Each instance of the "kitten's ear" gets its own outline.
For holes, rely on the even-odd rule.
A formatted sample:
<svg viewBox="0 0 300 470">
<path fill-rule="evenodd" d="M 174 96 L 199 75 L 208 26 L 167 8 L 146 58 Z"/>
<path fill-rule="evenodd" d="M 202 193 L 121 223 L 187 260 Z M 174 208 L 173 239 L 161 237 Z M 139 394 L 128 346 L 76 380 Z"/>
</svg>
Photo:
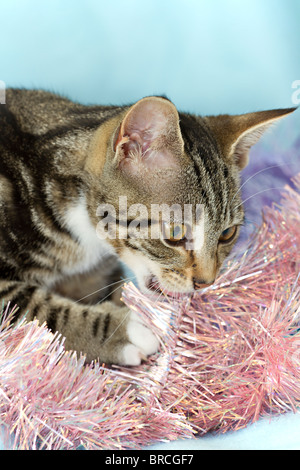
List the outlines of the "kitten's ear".
<svg viewBox="0 0 300 470">
<path fill-rule="evenodd" d="M 177 159 L 183 152 L 184 145 L 179 126 L 179 117 L 176 108 L 169 100 L 158 97 L 148 97 L 139 101 L 129 109 L 115 135 L 113 144 L 116 159 L 119 166 L 123 171 L 129 174 L 133 174 L 137 172 L 139 168 L 143 170 L 147 168 L 148 170 L 164 168 L 172 168 L 177 166 Z"/>
<path fill-rule="evenodd" d="M 280 109 L 250 113 L 241 115 L 231 115 L 210 116 L 206 117 L 209 126 L 213 132 L 224 156 L 228 159 L 235 162 L 241 170 L 248 164 L 249 151 L 252 146 L 257 143 L 264 132 L 274 123 L 283 117 L 293 112 L 296 108 L 290 108 L 288 109 Z"/>
</svg>

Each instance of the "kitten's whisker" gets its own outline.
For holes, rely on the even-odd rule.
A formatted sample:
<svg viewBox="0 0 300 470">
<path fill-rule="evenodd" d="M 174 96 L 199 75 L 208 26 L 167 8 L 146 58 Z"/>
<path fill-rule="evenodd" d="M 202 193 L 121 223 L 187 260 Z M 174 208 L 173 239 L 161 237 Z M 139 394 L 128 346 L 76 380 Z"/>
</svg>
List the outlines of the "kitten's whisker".
<svg viewBox="0 0 300 470">
<path fill-rule="evenodd" d="M 120 281 L 116 281 L 110 284 L 98 289 L 95 291 L 89 294 L 88 294 L 80 299 L 74 302 L 77 303 L 101 291 L 118 283 L 124 282 L 125 283 L 126 281 L 134 279 L 135 276 L 132 277 L 130 277 L 123 279 L 118 280 Z"/>
<path fill-rule="evenodd" d="M 157 302 L 160 301 L 161 296 L 164 296 L 170 303 L 170 296 L 167 294 L 166 293 L 164 289 L 162 287 L 160 290 L 160 294 L 157 300 Z M 175 292 L 175 297 L 173 293 L 173 298 L 176 300 L 178 300 L 180 296 L 180 293 L 179 292 Z"/>
<path fill-rule="evenodd" d="M 120 327 L 128 317 L 128 316 L 131 312 L 131 310 L 128 310 L 128 312 L 124 317 L 122 320 L 111 334 L 108 338 L 107 337 L 103 344 L 105 344 L 112 338 L 115 333 Z M 160 292 L 158 299 L 155 300 L 158 301 L 159 301 L 161 294 L 162 296 L 162 291 L 158 289 L 155 289 L 155 292 Z M 113 291 L 113 292 L 119 288 L 120 286 Z M 100 300 L 103 301 L 104 299 Z M 126 278 L 129 279 L 131 278 Z"/>
<path fill-rule="evenodd" d="M 161 301 L 161 297 L 164 296 L 165 298 L 167 297 L 165 293 L 161 290 L 155 290 L 155 292 L 157 292 L 159 294 L 157 300 L 156 298 L 156 302 L 160 302 Z"/>
<path fill-rule="evenodd" d="M 131 312 L 130 308 L 127 313 L 122 320 L 111 334 L 103 343 L 104 346 L 111 338 L 112 338 L 115 333 L 121 326 L 128 317 L 128 316 Z"/>
<path fill-rule="evenodd" d="M 238 208 L 247 201 L 253 197 L 255 197 L 255 196 L 264 192 L 270 191 L 271 190 L 284 189 L 284 187 L 282 186 L 280 187 L 276 187 L 268 188 L 258 192 L 253 195 L 252 195 L 246 199 L 242 201 L 239 205 L 235 207 L 235 211 Z"/>
<path fill-rule="evenodd" d="M 244 185 L 257 175 L 261 173 L 270 169 L 277 168 L 283 166 L 291 166 L 294 164 L 292 163 L 281 163 L 283 164 L 274 165 L 264 168 L 258 171 L 249 177 L 239 188 L 234 195 L 231 201 L 231 203 L 232 203 L 238 193 L 243 187 Z"/>
<path fill-rule="evenodd" d="M 123 287 L 123 284 L 119 286 L 113 290 L 109 292 L 106 296 L 96 303 L 96 305 L 97 305 L 101 303 L 119 289 Z M 135 276 L 134 276 L 130 278 L 126 278 L 124 281 L 123 279 L 124 283 L 128 280 L 131 280 L 135 278 Z"/>
</svg>

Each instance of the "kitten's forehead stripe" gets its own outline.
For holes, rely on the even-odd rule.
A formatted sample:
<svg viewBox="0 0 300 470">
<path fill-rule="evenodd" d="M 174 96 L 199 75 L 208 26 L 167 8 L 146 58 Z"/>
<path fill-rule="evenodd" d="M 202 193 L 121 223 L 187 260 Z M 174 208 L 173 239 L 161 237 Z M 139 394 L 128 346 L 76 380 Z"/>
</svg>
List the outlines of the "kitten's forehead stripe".
<svg viewBox="0 0 300 470">
<path fill-rule="evenodd" d="M 193 116 L 180 113 L 180 124 L 186 150 L 193 163 L 198 180 L 203 204 L 204 202 L 210 218 L 220 225 L 220 215 L 222 220 L 221 221 L 225 220 L 228 209 L 229 197 L 228 187 L 232 181 L 229 177 L 229 170 L 221 156 L 219 155 L 217 143 L 215 142 L 206 125 L 200 118 Z"/>
</svg>

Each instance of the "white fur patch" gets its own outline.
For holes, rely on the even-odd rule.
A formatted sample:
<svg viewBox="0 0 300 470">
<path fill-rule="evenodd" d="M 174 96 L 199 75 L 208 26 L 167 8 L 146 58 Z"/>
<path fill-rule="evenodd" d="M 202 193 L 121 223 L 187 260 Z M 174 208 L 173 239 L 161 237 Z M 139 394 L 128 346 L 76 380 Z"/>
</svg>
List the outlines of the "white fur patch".
<svg viewBox="0 0 300 470">
<path fill-rule="evenodd" d="M 99 263 L 99 261 L 107 256 L 114 254 L 114 250 L 113 247 L 103 240 L 99 239 L 96 233 L 96 229 L 91 222 L 86 206 L 86 201 L 84 197 L 81 197 L 75 206 L 69 208 L 65 216 L 65 223 L 72 235 L 80 244 L 83 250 L 83 255 L 81 260 L 76 265 L 71 268 L 71 272 L 83 272 L 91 269 Z"/>
<path fill-rule="evenodd" d="M 120 360 L 120 365 L 129 366 L 137 366 L 141 364 L 142 359 L 142 355 L 140 351 L 137 347 L 132 344 L 128 343 L 122 350 Z"/>
<path fill-rule="evenodd" d="M 131 316 L 127 326 L 127 332 L 129 340 L 133 344 L 127 344 L 123 349 L 121 355 L 121 361 L 123 365 L 137 366 L 141 363 L 142 359 L 144 359 L 149 355 L 153 354 L 158 351 L 159 347 L 159 342 L 155 335 L 151 331 L 151 330 L 144 325 L 139 318 L 135 313 L 131 312 Z"/>
</svg>

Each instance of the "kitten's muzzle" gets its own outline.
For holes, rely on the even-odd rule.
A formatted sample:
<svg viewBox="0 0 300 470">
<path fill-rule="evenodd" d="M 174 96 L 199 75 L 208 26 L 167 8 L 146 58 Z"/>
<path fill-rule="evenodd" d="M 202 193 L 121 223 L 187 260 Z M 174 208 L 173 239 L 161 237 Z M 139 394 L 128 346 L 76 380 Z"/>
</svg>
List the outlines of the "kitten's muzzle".
<svg viewBox="0 0 300 470">
<path fill-rule="evenodd" d="M 170 297 L 176 297 L 176 298 L 182 294 L 185 294 L 192 293 L 192 291 L 179 291 L 173 292 L 166 289 L 162 287 L 157 277 L 155 276 L 150 276 L 147 281 L 146 284 L 147 289 L 153 292 L 158 293 L 162 293 Z M 214 283 L 214 280 L 208 283 L 209 282 L 202 280 L 204 279 L 198 279 L 194 277 L 192 280 L 193 286 L 193 290 L 195 291 L 208 287 Z"/>
<path fill-rule="evenodd" d="M 151 276 L 146 283 L 146 286 L 148 290 L 153 292 L 154 293 L 159 294 L 163 294 L 169 297 L 177 297 L 181 294 L 177 290 L 176 292 L 170 291 L 162 287 L 157 277 L 155 276 Z M 181 292 L 182 295 L 185 292 Z"/>
</svg>

